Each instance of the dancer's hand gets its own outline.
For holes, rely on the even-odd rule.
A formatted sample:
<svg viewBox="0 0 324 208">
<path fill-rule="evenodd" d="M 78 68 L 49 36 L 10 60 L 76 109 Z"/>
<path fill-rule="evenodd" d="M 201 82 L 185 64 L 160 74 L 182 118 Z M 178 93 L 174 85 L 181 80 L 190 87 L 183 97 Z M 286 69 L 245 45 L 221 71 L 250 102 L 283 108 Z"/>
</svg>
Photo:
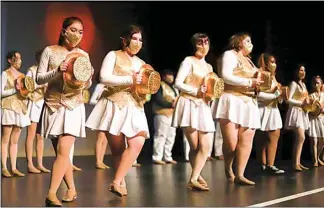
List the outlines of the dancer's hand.
<svg viewBox="0 0 324 208">
<path fill-rule="evenodd" d="M 255 88 L 259 86 L 263 83 L 265 82 L 263 81 L 262 81 L 261 77 L 257 77 L 259 78 L 252 78 L 252 88 Z"/>
<path fill-rule="evenodd" d="M 138 73 L 134 73 L 133 76 L 133 82 L 136 84 L 141 84 L 142 83 L 143 75 Z"/>
<path fill-rule="evenodd" d="M 203 85 L 202 85 L 200 89 L 201 92 L 204 93 L 207 91 L 207 86 Z"/>
<path fill-rule="evenodd" d="M 304 106 L 305 105 L 309 105 L 311 101 L 310 100 L 309 98 L 305 98 L 303 101 L 302 105 Z"/>
<path fill-rule="evenodd" d="M 16 80 L 15 87 L 17 91 L 18 89 L 18 92 L 21 88 L 21 86 Z"/>
<path fill-rule="evenodd" d="M 59 70 L 62 72 L 66 71 L 68 67 L 68 65 L 64 60 L 60 65 Z"/>
</svg>

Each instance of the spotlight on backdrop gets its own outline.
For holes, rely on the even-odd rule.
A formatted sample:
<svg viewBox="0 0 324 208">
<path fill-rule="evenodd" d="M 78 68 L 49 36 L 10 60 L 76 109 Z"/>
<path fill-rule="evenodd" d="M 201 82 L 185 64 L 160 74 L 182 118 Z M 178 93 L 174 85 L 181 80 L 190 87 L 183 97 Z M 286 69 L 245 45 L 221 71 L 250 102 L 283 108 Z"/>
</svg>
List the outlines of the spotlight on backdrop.
<svg viewBox="0 0 324 208">
<path fill-rule="evenodd" d="M 45 25 L 45 32 L 48 43 L 48 45 L 53 45 L 58 43 L 59 34 L 61 30 L 62 23 L 66 17 L 73 16 L 79 17 L 82 21 L 84 26 L 84 33 L 83 38 L 81 44 L 81 48 L 86 51 L 90 51 L 91 47 L 92 47 L 95 34 L 95 26 L 92 14 L 86 3 L 59 2 L 50 3 L 48 7 L 46 12 Z"/>
</svg>

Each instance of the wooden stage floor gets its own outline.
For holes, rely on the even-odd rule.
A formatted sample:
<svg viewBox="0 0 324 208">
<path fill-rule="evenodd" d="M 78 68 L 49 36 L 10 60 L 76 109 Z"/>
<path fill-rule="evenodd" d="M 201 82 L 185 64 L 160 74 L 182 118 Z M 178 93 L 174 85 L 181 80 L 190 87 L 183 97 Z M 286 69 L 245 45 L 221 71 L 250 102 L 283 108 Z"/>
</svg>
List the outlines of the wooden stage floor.
<svg viewBox="0 0 324 208">
<path fill-rule="evenodd" d="M 126 178 L 128 191 L 128 196 L 121 198 L 116 196 L 108 191 L 109 185 L 112 179 L 113 173 L 112 169 L 106 170 L 98 170 L 94 168 L 95 156 L 81 156 L 74 158 L 74 163 L 83 169 L 81 172 L 75 172 L 74 176 L 78 193 L 78 197 L 75 202 L 62 204 L 65 206 L 88 207 L 110 207 L 114 206 L 141 207 L 167 207 L 171 206 L 182 207 L 202 206 L 215 207 L 220 207 L 249 206 L 253 205 L 262 206 L 299 206 L 303 207 L 308 206 L 324 206 L 324 167 L 320 167 L 297 173 L 291 172 L 290 167 L 290 161 L 279 161 L 278 166 L 282 168 L 286 167 L 287 173 L 280 176 L 270 176 L 262 173 L 254 161 L 250 161 L 247 168 L 246 176 L 256 182 L 256 186 L 239 186 L 229 183 L 225 179 L 223 161 L 214 161 L 207 162 L 202 174 L 210 186 L 210 192 L 194 192 L 187 189 L 186 186 L 190 176 L 191 168 L 189 163 L 181 162 L 175 165 L 168 164 L 164 166 L 151 164 L 151 161 L 146 161 L 142 166 L 137 168 L 133 167 Z M 50 174 L 28 174 L 24 177 L 6 178 L 2 178 L 1 207 L 10 207 L 31 206 L 35 207 L 44 206 L 44 202 L 49 184 Z M 22 158 L 18 158 L 18 168 L 22 171 L 26 173 L 26 161 Z M 51 168 L 54 158 L 44 158 L 45 167 Z M 65 187 L 62 185 L 58 194 L 60 200 L 64 193 Z M 106 156 L 107 164 L 110 164 L 110 157 Z M 262 204 L 265 202 L 270 202 L 267 204 Z"/>
</svg>

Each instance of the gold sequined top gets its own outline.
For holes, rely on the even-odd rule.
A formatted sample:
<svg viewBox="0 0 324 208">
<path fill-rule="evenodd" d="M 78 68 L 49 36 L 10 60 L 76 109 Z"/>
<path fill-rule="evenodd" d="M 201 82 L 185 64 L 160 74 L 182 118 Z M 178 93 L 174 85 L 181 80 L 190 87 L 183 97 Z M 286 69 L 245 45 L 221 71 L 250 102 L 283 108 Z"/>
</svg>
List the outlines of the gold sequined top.
<svg viewBox="0 0 324 208">
<path fill-rule="evenodd" d="M 84 54 L 85 56 L 89 58 L 87 53 L 81 49 L 75 48 L 70 51 L 63 47 L 58 45 L 53 45 L 45 48 L 42 55 L 38 69 L 37 76 L 37 84 L 43 84 L 47 83 L 48 88 L 45 94 L 44 98 L 46 105 L 50 108 L 51 112 L 55 112 L 57 110 L 62 106 L 71 110 L 80 105 L 83 104 L 83 89 L 72 89 L 67 86 L 64 82 L 63 77 L 63 73 L 59 71 L 59 67 L 61 63 L 65 60 L 66 56 L 71 53 L 76 52 Z M 90 87 L 91 83 L 91 78 L 85 87 L 86 89 Z"/>
<path fill-rule="evenodd" d="M 204 82 L 204 79 L 208 73 L 213 71 L 212 66 L 209 64 L 203 59 L 200 60 L 193 56 L 189 56 L 191 57 L 186 57 L 184 61 L 182 63 L 178 72 L 177 77 L 175 81 L 175 85 L 180 91 L 180 96 L 187 98 L 193 101 L 197 104 L 204 102 L 203 98 L 199 92 L 201 87 Z"/>
<path fill-rule="evenodd" d="M 266 106 L 272 108 L 277 108 L 278 106 L 278 100 L 275 96 L 274 93 L 277 88 L 278 84 L 277 79 L 276 81 L 275 77 L 272 77 L 272 79 L 271 88 L 269 90 L 261 91 L 262 92 L 269 94 L 272 99 L 258 99 L 259 106 Z"/>
<path fill-rule="evenodd" d="M 11 110 L 18 114 L 26 114 L 27 112 L 27 103 L 28 101 L 17 93 L 16 93 L 6 97 L 2 97 L 1 104 L 1 108 Z M 15 89 L 15 83 L 17 79 L 20 76 L 24 76 L 24 74 L 19 72 L 19 76 L 18 75 L 16 79 L 15 77 L 9 69 L 2 72 L 6 74 L 2 76 L 6 76 L 6 82 L 1 84 L 4 85 L 4 90 L 8 90 Z"/>
<path fill-rule="evenodd" d="M 107 90 L 102 93 L 102 97 L 104 97 L 113 102 L 120 108 L 122 108 L 128 105 L 133 104 L 138 107 L 143 108 L 146 101 L 146 95 L 140 95 L 136 94 L 135 89 L 133 84 L 128 84 L 123 86 L 107 86 Z M 130 58 L 126 55 L 124 51 L 120 50 L 112 52 L 115 54 L 115 62 L 112 74 L 116 76 L 116 82 L 118 81 L 118 77 L 126 76 L 131 77 L 135 71 L 135 67 L 139 69 L 140 66 L 134 67 L 134 64 Z M 145 62 L 137 57 L 133 58 L 141 65 L 145 64 Z"/>
<path fill-rule="evenodd" d="M 237 77 L 242 78 L 246 78 L 250 79 L 256 77 L 256 74 L 258 70 L 250 59 L 238 53 L 236 53 L 237 63 L 236 67 L 234 69 L 232 74 Z M 249 86 L 244 86 L 232 85 L 225 82 L 224 91 L 224 92 L 233 94 L 242 98 L 251 97 L 255 98 L 256 96 L 255 90 Z"/>
<path fill-rule="evenodd" d="M 299 109 L 300 110 L 304 110 L 303 102 L 308 96 L 308 92 L 305 84 L 302 82 L 296 83 L 298 82 L 292 81 L 289 87 L 289 95 L 288 102 L 290 107 L 294 107 Z"/>
<path fill-rule="evenodd" d="M 297 87 L 293 94 L 292 99 L 300 101 L 302 101 L 306 98 L 308 97 L 308 92 L 306 87 L 304 83 L 301 84 L 303 85 L 298 85 L 297 83 Z"/>
<path fill-rule="evenodd" d="M 323 107 L 324 105 L 324 92 L 322 91 L 321 90 L 320 94 L 316 92 L 315 92 L 311 94 L 310 93 L 310 98 L 312 99 L 320 102 Z M 324 114 L 322 113 L 318 116 L 324 116 Z"/>
</svg>

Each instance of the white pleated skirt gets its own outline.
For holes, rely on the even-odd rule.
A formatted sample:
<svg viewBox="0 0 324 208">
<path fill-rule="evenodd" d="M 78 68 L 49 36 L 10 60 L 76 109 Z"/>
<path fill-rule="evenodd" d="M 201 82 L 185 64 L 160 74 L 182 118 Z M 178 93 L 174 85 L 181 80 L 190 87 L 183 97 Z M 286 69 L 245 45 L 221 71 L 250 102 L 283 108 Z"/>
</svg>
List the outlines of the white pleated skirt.
<svg viewBox="0 0 324 208">
<path fill-rule="evenodd" d="M 190 127 L 199 131 L 204 132 L 214 132 L 215 128 L 212 116 L 211 109 L 205 102 L 199 102 L 199 104 L 187 98 L 180 96 L 178 100 L 174 111 L 172 123 L 172 126 L 176 128 L 181 127 Z"/>
<path fill-rule="evenodd" d="M 72 110 L 70 110 L 64 107 L 60 107 L 58 110 L 51 114 L 49 108 L 45 103 L 44 107 L 43 112 L 41 116 L 40 127 L 39 125 L 40 130 L 40 134 L 45 138 L 51 139 L 59 136 L 63 134 L 68 134 L 73 136 L 77 138 L 86 138 L 85 123 L 85 107 L 83 103 Z"/>
<path fill-rule="evenodd" d="M 22 128 L 30 125 L 31 124 L 28 114 L 29 113 L 25 114 L 21 113 L 19 114 L 11 110 L 7 109 L 1 109 L 1 124 L 4 125 L 12 125 L 17 126 Z"/>
<path fill-rule="evenodd" d="M 285 128 L 288 129 L 301 128 L 305 130 L 309 129 L 310 125 L 309 120 L 308 113 L 304 112 L 300 107 L 297 107 L 290 105 L 286 116 L 285 124 Z"/>
<path fill-rule="evenodd" d="M 223 93 L 218 102 L 217 106 L 216 115 L 215 114 L 216 119 L 227 119 L 236 124 L 238 124 L 242 127 L 244 127 L 252 129 L 259 129 L 261 126 L 259 109 L 256 101 L 249 97 L 244 100 L 238 96 L 230 94 L 231 93 Z"/>
<path fill-rule="evenodd" d="M 322 115 L 316 118 L 310 118 L 310 127 L 308 131 L 308 135 L 311 137 L 317 138 L 321 138 L 324 139 L 324 116 Z"/>
<path fill-rule="evenodd" d="M 36 102 L 32 102 L 34 101 L 29 100 L 28 105 L 28 114 L 31 121 L 32 122 L 38 123 L 40 119 L 42 110 L 44 103 L 44 99 L 42 99 Z"/>
<path fill-rule="evenodd" d="M 273 131 L 279 129 L 281 129 L 283 124 L 282 125 L 282 120 L 279 109 L 276 107 L 259 106 L 260 115 L 261 119 L 261 126 L 260 130 L 263 131 Z"/>
<path fill-rule="evenodd" d="M 129 138 L 136 136 L 139 132 L 144 132 L 146 140 L 150 137 L 148 125 L 147 120 L 145 113 L 144 108 L 137 107 L 135 104 L 131 103 L 123 108 L 119 108 L 115 103 L 111 101 L 106 98 L 101 98 L 98 102 L 93 109 L 86 122 L 86 127 L 95 130 L 108 131 L 110 134 L 118 136 L 122 133 Z"/>
</svg>

